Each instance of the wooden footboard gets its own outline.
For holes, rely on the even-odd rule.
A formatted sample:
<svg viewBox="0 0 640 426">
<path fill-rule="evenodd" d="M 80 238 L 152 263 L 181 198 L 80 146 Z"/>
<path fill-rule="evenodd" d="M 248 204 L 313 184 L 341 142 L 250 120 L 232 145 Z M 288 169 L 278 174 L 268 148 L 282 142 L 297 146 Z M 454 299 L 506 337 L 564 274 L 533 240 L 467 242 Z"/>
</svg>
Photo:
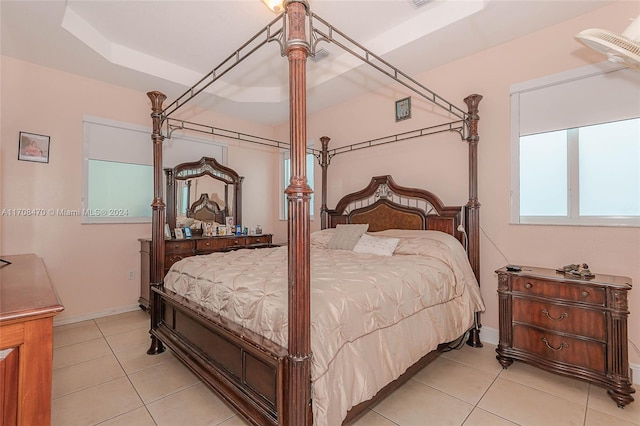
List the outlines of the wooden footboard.
<svg viewBox="0 0 640 426">
<path fill-rule="evenodd" d="M 230 404 L 256 425 L 274 425 L 283 424 L 280 417 L 284 411 L 284 405 L 288 399 L 283 385 L 285 380 L 287 357 L 286 349 L 258 335 L 215 315 L 192 302 L 168 290 L 152 288 L 161 303 L 161 317 L 157 325 L 152 328 L 151 333 L 160 340 L 175 353 L 177 357 L 222 398 Z"/>
<path fill-rule="evenodd" d="M 151 333 L 173 351 L 177 357 L 207 385 L 255 425 L 284 425 L 283 414 L 291 397 L 284 385 L 288 366 L 288 358 L 286 349 L 259 335 L 230 322 L 172 291 L 153 287 L 152 291 L 162 307 L 159 324 L 151 329 Z M 458 343 L 440 344 L 437 349 L 427 354 L 397 379 L 380 390 L 373 399 L 359 404 L 349 411 L 343 424 L 349 423 L 394 391 L 424 367 L 437 358 L 442 351 Z"/>
<path fill-rule="evenodd" d="M 285 385 L 288 363 L 288 358 L 286 349 L 259 335 L 230 322 L 187 299 L 169 290 L 153 287 L 155 302 L 160 301 L 161 311 L 159 324 L 152 328 L 151 333 L 173 351 L 178 358 L 208 386 L 255 425 L 284 425 L 283 416 L 286 411 L 286 405 L 291 398 Z M 359 404 L 350 410 L 343 424 L 350 422 L 409 380 L 413 375 L 438 357 L 440 353 L 453 344 L 442 344 L 435 350 L 427 354 L 397 379 L 386 386 L 372 399 Z"/>
</svg>

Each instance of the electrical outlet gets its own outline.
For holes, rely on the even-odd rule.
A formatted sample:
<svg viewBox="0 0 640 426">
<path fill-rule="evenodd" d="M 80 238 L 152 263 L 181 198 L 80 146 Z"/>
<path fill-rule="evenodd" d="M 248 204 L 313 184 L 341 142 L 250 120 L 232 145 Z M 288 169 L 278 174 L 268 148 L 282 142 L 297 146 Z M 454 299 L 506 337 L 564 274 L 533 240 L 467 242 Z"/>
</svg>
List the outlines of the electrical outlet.
<svg viewBox="0 0 640 426">
<path fill-rule="evenodd" d="M 135 273 L 134 271 L 130 271 L 129 274 L 129 280 L 131 280 L 135 279 Z"/>
</svg>

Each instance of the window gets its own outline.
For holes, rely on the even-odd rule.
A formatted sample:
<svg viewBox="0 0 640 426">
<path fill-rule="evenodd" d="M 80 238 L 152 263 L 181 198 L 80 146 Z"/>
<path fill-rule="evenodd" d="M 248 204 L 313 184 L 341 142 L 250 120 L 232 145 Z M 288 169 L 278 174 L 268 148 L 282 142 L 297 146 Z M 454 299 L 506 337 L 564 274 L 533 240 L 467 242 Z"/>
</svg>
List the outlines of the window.
<svg viewBox="0 0 640 426">
<path fill-rule="evenodd" d="M 88 167 L 88 188 L 91 195 L 88 199 L 88 209 L 84 210 L 83 217 L 96 221 L 114 221 L 118 218 L 125 219 L 130 222 L 137 222 L 150 221 L 152 213 L 151 202 L 153 195 L 153 166 L 96 160 L 89 160 Z"/>
<path fill-rule="evenodd" d="M 84 139 L 83 186 L 82 203 L 82 223 L 130 223 L 151 221 L 151 203 L 153 199 L 153 179 L 152 152 L 149 129 L 86 116 L 83 123 Z"/>
<path fill-rule="evenodd" d="M 289 186 L 291 177 L 290 172 L 291 167 L 290 154 L 289 150 L 282 153 L 282 185 L 280 217 L 281 220 L 288 220 L 288 201 L 284 191 Z M 308 153 L 306 156 L 306 171 L 308 184 L 314 191 L 314 174 L 315 158 L 313 154 Z M 309 208 L 310 210 L 310 218 L 314 217 L 314 194 L 312 194 L 310 200 Z"/>
<path fill-rule="evenodd" d="M 85 116 L 83 123 L 84 140 L 83 155 L 83 181 L 82 208 L 79 212 L 83 223 L 151 223 L 153 194 L 153 178 L 151 129 L 94 117 Z M 205 156 L 216 158 L 222 164 L 226 163 L 226 146 L 222 143 L 175 134 L 172 138 L 163 142 L 163 167 L 173 167 L 178 164 L 189 161 L 196 161 Z"/>
<path fill-rule="evenodd" d="M 592 66 L 581 70 L 512 87 L 512 188 L 511 218 L 513 223 L 538 224 L 640 226 L 640 79 L 627 69 L 619 69 L 604 73 Z"/>
</svg>

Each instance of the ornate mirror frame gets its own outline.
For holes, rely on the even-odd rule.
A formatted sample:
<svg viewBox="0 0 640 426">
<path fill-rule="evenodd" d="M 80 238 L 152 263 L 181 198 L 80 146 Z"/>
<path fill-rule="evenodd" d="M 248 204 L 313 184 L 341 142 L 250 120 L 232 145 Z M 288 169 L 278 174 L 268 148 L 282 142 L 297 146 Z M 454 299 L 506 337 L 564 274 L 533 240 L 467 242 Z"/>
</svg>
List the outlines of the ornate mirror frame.
<svg viewBox="0 0 640 426">
<path fill-rule="evenodd" d="M 232 169 L 218 163 L 216 159 L 208 157 L 202 157 L 199 161 L 180 164 L 173 168 L 164 168 L 166 180 L 166 222 L 172 230 L 176 227 L 177 211 L 177 207 L 176 180 L 188 180 L 204 176 L 208 176 L 225 184 L 225 192 L 224 197 L 225 205 L 224 210 L 228 213 L 229 199 L 229 191 L 232 190 L 232 210 L 235 223 L 242 224 L 242 182 L 244 178 Z"/>
</svg>

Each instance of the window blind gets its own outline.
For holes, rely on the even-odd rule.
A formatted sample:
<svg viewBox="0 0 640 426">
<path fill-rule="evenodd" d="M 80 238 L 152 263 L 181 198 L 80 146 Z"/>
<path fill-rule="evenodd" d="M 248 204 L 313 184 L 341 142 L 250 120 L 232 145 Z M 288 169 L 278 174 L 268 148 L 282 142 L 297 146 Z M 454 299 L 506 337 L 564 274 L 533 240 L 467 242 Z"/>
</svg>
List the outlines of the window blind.
<svg viewBox="0 0 640 426">
<path fill-rule="evenodd" d="M 640 116 L 640 73 L 628 68 L 622 68 L 603 71 L 603 65 L 586 67 L 512 86 L 511 91 L 513 110 L 517 115 L 517 122 L 520 137 L 534 134 L 634 118 Z"/>
</svg>

